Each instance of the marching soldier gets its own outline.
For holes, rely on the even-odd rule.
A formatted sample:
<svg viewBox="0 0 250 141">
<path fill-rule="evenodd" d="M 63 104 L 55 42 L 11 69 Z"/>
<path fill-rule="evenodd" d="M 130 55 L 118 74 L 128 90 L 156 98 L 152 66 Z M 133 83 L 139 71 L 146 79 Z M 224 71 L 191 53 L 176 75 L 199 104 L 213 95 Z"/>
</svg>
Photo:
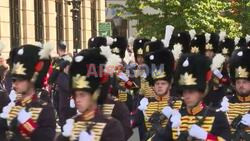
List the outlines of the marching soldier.
<svg viewBox="0 0 250 141">
<path fill-rule="evenodd" d="M 11 74 L 13 81 L 13 88 L 16 92 L 16 93 L 21 95 L 20 99 L 15 102 L 12 96 L 11 102 L 3 108 L 3 111 L 0 115 L 0 129 L 1 141 L 9 140 L 14 141 L 24 141 L 28 140 L 33 141 L 53 141 L 55 134 L 55 115 L 53 107 L 49 104 L 39 98 L 36 92 L 36 88 L 42 88 L 44 79 L 48 71 L 50 64 L 50 56 L 49 54 L 52 49 L 48 43 L 41 48 L 33 45 L 24 45 L 19 48 L 18 49 L 13 60 L 13 67 L 11 70 Z"/>
<path fill-rule="evenodd" d="M 204 99 L 204 103 L 208 105 L 210 103 L 212 103 L 211 107 L 215 109 L 219 108 L 223 97 L 226 95 L 227 95 L 227 89 L 229 81 L 227 73 L 225 71 L 225 66 L 226 58 L 220 53 L 216 53 L 220 51 L 219 50 L 220 41 L 224 40 L 226 33 L 222 31 L 221 30 L 220 34 L 212 33 L 211 34 L 207 33 L 205 35 L 206 39 L 206 43 L 207 42 L 205 47 L 206 51 L 206 55 L 212 62 L 211 69 L 212 73 L 212 77 L 208 84 L 208 92 L 205 98 Z"/>
<path fill-rule="evenodd" d="M 184 54 L 180 59 L 177 68 L 176 73 L 176 81 L 178 89 L 183 96 L 183 100 L 186 106 L 179 110 L 179 112 L 177 111 L 172 112 L 172 115 L 170 119 L 166 128 L 153 137 L 153 140 L 157 141 L 166 140 L 170 141 L 175 140 L 185 141 L 198 140 L 211 140 L 215 141 L 224 140 L 230 140 L 230 134 L 229 125 L 225 114 L 221 112 L 216 112 L 210 109 L 205 105 L 203 104 L 202 100 L 205 94 L 207 82 L 207 74 L 210 70 L 209 66 L 210 64 L 208 60 L 205 56 L 196 54 Z"/>
<path fill-rule="evenodd" d="M 235 86 L 235 91 L 236 93 L 232 96 L 227 98 L 225 97 L 221 104 L 222 107 L 219 110 L 226 112 L 228 116 L 229 122 L 233 128 L 231 129 L 233 136 L 235 140 L 245 139 L 249 139 L 250 135 L 249 137 L 250 130 L 249 130 L 245 127 L 250 125 L 246 123 L 250 122 L 249 121 L 249 116 L 243 116 L 245 114 L 249 112 L 250 104 L 250 77 L 249 73 L 250 69 L 250 65 L 249 61 L 250 57 L 250 50 L 248 49 L 239 49 L 234 52 L 230 60 L 230 74 L 232 81 Z M 246 126 L 243 126 L 239 123 L 241 123 Z M 243 117 L 241 120 L 242 115 Z"/>
<path fill-rule="evenodd" d="M 124 134 L 122 127 L 119 121 L 111 117 L 106 117 L 105 115 L 108 111 L 104 110 L 103 104 L 108 94 L 108 88 L 106 76 L 101 70 L 105 70 L 105 68 L 101 68 L 106 64 L 107 60 L 106 56 L 101 55 L 100 50 L 93 48 L 94 49 L 85 50 L 76 55 L 73 59 L 70 69 L 70 86 L 75 102 L 78 114 L 72 118 L 67 120 L 65 125 L 64 125 L 62 134 L 56 139 L 59 141 L 77 141 L 75 140 L 83 141 L 87 140 L 102 141 L 125 141 Z"/>
<path fill-rule="evenodd" d="M 150 98 L 145 97 L 140 101 L 140 105 L 138 106 L 138 110 L 135 121 L 137 126 L 139 127 L 140 137 L 141 140 L 146 140 L 150 138 L 159 131 L 158 130 L 166 126 L 167 120 L 165 117 L 169 118 L 172 108 L 180 108 L 182 103 L 181 101 L 177 101 L 172 97 L 170 96 L 170 92 L 173 78 L 174 68 L 174 63 L 175 63 L 173 55 L 167 48 L 162 48 L 145 56 L 145 62 L 149 69 L 147 79 L 153 88 L 154 92 L 154 97 L 148 97 Z M 163 111 L 164 116 L 161 114 Z"/>
<path fill-rule="evenodd" d="M 105 114 L 105 116 L 116 118 L 118 120 L 119 120 L 122 125 L 125 135 L 125 139 L 128 140 L 132 134 L 132 128 L 130 124 L 130 115 L 129 110 L 127 106 L 124 102 L 124 101 L 119 100 L 117 97 L 114 97 L 113 91 L 109 91 L 108 95 L 104 102 L 103 107 L 103 111 L 107 111 L 103 113 Z M 113 39 L 109 37 L 94 37 L 89 39 L 89 48 L 96 48 L 98 49 L 105 48 L 109 50 L 110 50 L 110 47 L 105 45 L 110 45 L 113 43 L 114 39 Z M 114 65 L 113 67 L 120 65 L 121 61 L 120 55 L 117 55 L 113 54 L 109 56 L 109 60 L 116 60 L 117 64 L 111 64 Z M 113 73 L 109 75 L 113 76 L 111 77 L 109 76 L 107 77 L 108 83 L 105 85 L 109 85 L 109 90 L 113 90 L 112 89 L 110 84 L 112 80 L 115 80 L 112 77 L 114 77 L 115 77 Z M 116 39 L 115 39 L 116 42 L 118 40 Z"/>
<path fill-rule="evenodd" d="M 151 53 L 157 50 L 159 50 L 165 47 L 164 46 L 164 45 L 162 41 L 158 40 L 152 41 L 154 40 L 147 42 L 145 42 L 143 49 L 143 56 L 145 57 L 146 55 Z M 145 97 L 149 98 L 150 97 L 154 97 L 155 95 L 155 93 L 152 87 L 149 83 L 147 79 L 142 79 L 140 85 L 140 91 L 139 93 Z M 146 69 L 145 67 L 144 69 Z"/>
</svg>

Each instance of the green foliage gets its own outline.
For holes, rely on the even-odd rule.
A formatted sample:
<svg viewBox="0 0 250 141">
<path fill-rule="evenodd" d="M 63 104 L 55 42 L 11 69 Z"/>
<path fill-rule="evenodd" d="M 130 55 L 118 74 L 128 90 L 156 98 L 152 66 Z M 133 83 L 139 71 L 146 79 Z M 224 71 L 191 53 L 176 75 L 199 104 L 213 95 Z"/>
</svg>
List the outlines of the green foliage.
<svg viewBox="0 0 250 141">
<path fill-rule="evenodd" d="M 243 30 L 249 33 L 250 23 L 249 18 L 250 14 L 249 10 L 244 9 L 240 14 L 246 19 L 239 17 L 235 18 L 231 11 L 232 11 L 232 3 L 228 0 L 127 0 L 125 6 L 117 5 L 110 5 L 111 8 L 116 8 L 119 15 L 128 15 L 127 18 L 133 20 L 138 20 L 136 27 L 138 31 L 138 36 L 150 37 L 154 36 L 158 38 L 163 38 L 165 29 L 165 26 L 169 24 L 175 26 L 175 31 L 182 31 L 187 30 L 194 29 L 198 32 L 206 31 L 207 32 L 218 32 L 221 30 L 226 30 L 229 36 L 233 37 L 237 36 L 241 36 Z M 147 11 L 154 11 L 152 14 L 143 11 L 146 9 L 150 9 Z M 242 7 L 240 2 L 236 4 L 238 7 Z M 245 18 L 248 17 L 248 20 Z"/>
</svg>

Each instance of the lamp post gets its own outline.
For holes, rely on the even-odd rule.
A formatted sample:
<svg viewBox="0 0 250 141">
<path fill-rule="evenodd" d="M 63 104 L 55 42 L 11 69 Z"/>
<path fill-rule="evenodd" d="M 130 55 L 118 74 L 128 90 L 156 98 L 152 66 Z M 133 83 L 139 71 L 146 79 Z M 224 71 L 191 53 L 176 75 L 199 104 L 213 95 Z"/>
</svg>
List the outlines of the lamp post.
<svg viewBox="0 0 250 141">
<path fill-rule="evenodd" d="M 81 1 L 83 0 L 65 0 L 65 1 L 68 5 L 72 5 L 72 9 L 71 10 L 72 14 L 73 28 L 73 45 L 74 53 L 77 53 L 78 49 L 82 48 L 81 47 L 81 22 L 80 11 Z"/>
</svg>

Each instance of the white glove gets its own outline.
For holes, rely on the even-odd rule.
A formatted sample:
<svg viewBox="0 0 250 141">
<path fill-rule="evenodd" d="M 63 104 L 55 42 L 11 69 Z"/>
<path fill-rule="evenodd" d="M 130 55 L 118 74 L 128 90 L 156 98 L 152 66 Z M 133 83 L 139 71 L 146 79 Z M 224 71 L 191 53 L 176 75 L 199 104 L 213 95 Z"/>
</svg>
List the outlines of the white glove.
<svg viewBox="0 0 250 141">
<path fill-rule="evenodd" d="M 15 90 L 11 90 L 10 95 L 9 93 L 9 98 L 11 102 L 14 102 L 15 101 L 17 96 Z"/>
<path fill-rule="evenodd" d="M 171 114 L 172 116 L 173 109 L 171 107 L 167 106 L 163 108 L 162 111 L 163 115 L 164 115 L 168 118 L 170 118 Z"/>
<path fill-rule="evenodd" d="M 229 109 L 229 102 L 227 101 L 229 101 L 227 97 L 225 96 L 224 95 L 222 102 L 221 101 L 221 106 L 217 111 L 227 112 Z"/>
<path fill-rule="evenodd" d="M 178 110 L 174 109 L 172 113 L 172 118 L 171 116 L 170 120 L 172 123 L 172 128 L 176 128 L 180 127 L 181 123 L 181 115 Z"/>
<path fill-rule="evenodd" d="M 4 107 L 3 108 L 2 113 L 0 115 L 1 118 L 6 119 L 9 117 L 9 114 L 13 106 L 15 106 L 15 103 L 14 102 L 10 102 L 9 104 Z"/>
<path fill-rule="evenodd" d="M 68 119 L 67 118 L 66 123 L 63 127 L 63 130 L 62 135 L 65 137 L 69 137 L 71 135 L 74 125 L 73 127 L 74 121 L 74 119 Z"/>
<path fill-rule="evenodd" d="M 249 127 L 250 127 L 250 114 L 247 114 L 243 115 L 243 116 L 240 122 L 245 125 Z"/>
<path fill-rule="evenodd" d="M 122 80 L 126 82 L 130 79 L 128 77 L 125 73 L 121 72 L 120 72 L 117 76 Z"/>
<path fill-rule="evenodd" d="M 87 131 L 82 131 L 79 136 L 79 141 L 93 141 L 93 136 L 90 136 L 92 135 L 86 132 Z"/>
<path fill-rule="evenodd" d="M 149 103 L 147 98 L 143 98 L 140 102 L 140 105 L 138 107 L 139 110 L 144 111 L 147 109 L 147 106 Z"/>
<path fill-rule="evenodd" d="M 194 124 L 190 127 L 189 131 L 188 131 L 190 136 L 193 137 L 194 137 L 201 140 L 206 140 L 207 138 L 208 133 L 202 128 L 195 124 Z"/>
<path fill-rule="evenodd" d="M 27 121 L 32 117 L 31 113 L 26 111 L 24 107 L 19 113 L 17 119 L 21 124 L 25 123 Z"/>
</svg>

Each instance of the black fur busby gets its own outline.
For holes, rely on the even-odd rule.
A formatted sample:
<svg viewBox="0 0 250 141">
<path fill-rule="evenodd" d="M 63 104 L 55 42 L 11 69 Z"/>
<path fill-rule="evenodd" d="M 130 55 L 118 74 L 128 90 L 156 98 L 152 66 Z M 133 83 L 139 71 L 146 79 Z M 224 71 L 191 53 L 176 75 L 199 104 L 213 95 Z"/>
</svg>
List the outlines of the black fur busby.
<svg viewBox="0 0 250 141">
<path fill-rule="evenodd" d="M 205 54 L 205 50 L 206 42 L 205 34 L 199 34 L 201 35 L 196 35 L 192 41 L 191 42 L 190 49 L 190 53 L 199 54 L 205 55 L 203 54 Z"/>
<path fill-rule="evenodd" d="M 185 53 L 189 52 L 190 51 L 190 47 L 191 37 L 188 31 L 183 31 L 185 32 L 181 32 L 177 34 L 173 35 L 170 41 L 170 45 L 169 47 L 170 49 L 174 49 L 174 46 L 178 44 L 180 44 L 182 47 L 182 52 Z"/>
<path fill-rule="evenodd" d="M 114 37 L 113 39 L 113 43 L 110 47 L 112 52 L 113 53 L 120 56 L 121 59 L 122 57 L 122 60 L 125 56 L 125 52 L 128 46 L 128 42 L 127 38 L 123 37 Z"/>
<path fill-rule="evenodd" d="M 157 50 L 164 48 L 164 45 L 162 41 L 158 40 L 154 41 L 150 41 L 145 43 L 143 49 L 144 55 L 146 55 Z"/>
<path fill-rule="evenodd" d="M 229 62 L 230 66 L 230 76 L 233 82 L 235 82 L 236 79 L 245 79 L 250 80 L 250 49 L 246 49 L 240 49 L 234 52 L 231 57 Z"/>
<path fill-rule="evenodd" d="M 179 61 L 176 69 L 175 84 L 176 85 L 178 90 L 182 91 L 188 89 L 192 89 L 197 90 L 203 92 L 205 92 L 208 79 L 208 74 L 210 71 L 210 65 L 211 63 L 207 57 L 203 55 L 197 54 L 183 54 Z"/>
<path fill-rule="evenodd" d="M 236 43 L 235 42 L 235 47 L 236 49 L 240 49 L 241 48 L 242 49 L 247 48 L 247 42 L 245 37 L 242 37 L 237 40 L 239 41 L 235 41 Z"/>
<path fill-rule="evenodd" d="M 219 46 L 219 50 L 218 51 L 224 55 L 226 55 L 231 56 L 231 55 L 233 52 L 235 48 L 235 43 L 233 39 L 229 38 L 224 38 L 226 39 L 222 41 Z"/>
<path fill-rule="evenodd" d="M 98 36 L 100 37 L 93 37 L 88 40 L 88 48 L 100 48 L 102 46 L 108 46 L 112 44 L 113 43 L 113 39 L 110 37 L 104 37 Z"/>
<path fill-rule="evenodd" d="M 24 45 L 18 48 L 15 52 L 16 54 L 11 57 L 15 57 L 12 60 L 13 66 L 11 70 L 12 78 L 12 79 L 25 80 L 29 80 L 34 83 L 36 88 L 40 88 L 43 87 L 43 83 L 50 66 L 51 61 L 50 54 L 51 50 L 52 52 L 52 46 L 51 48 L 50 44 L 44 44 L 43 48 L 35 46 L 36 45 Z"/>
<path fill-rule="evenodd" d="M 164 48 L 157 50 L 148 54 L 144 57 L 145 63 L 148 66 L 147 79 L 150 83 L 152 86 L 156 80 L 165 80 L 169 82 L 170 83 L 172 83 L 173 76 L 175 63 L 174 57 L 171 51 L 168 50 L 170 49 Z"/>
<path fill-rule="evenodd" d="M 100 50 L 98 49 L 89 49 L 81 52 L 74 57 L 70 68 L 70 83 L 71 89 L 76 90 L 84 90 L 89 92 L 92 93 L 97 89 L 100 84 L 100 79 L 102 74 L 100 74 L 101 68 L 102 70 L 101 66 L 106 64 L 107 59 L 102 55 L 100 55 Z"/>
<path fill-rule="evenodd" d="M 220 37 L 217 33 L 206 33 L 205 35 L 206 41 L 205 50 L 209 50 L 214 52 L 215 53 L 219 52 L 218 51 L 218 49 Z"/>
<path fill-rule="evenodd" d="M 144 56 L 143 48 L 145 43 L 151 41 L 145 38 L 138 38 L 134 40 L 133 46 L 133 50 L 135 58 L 137 58 L 138 55 Z"/>
</svg>

